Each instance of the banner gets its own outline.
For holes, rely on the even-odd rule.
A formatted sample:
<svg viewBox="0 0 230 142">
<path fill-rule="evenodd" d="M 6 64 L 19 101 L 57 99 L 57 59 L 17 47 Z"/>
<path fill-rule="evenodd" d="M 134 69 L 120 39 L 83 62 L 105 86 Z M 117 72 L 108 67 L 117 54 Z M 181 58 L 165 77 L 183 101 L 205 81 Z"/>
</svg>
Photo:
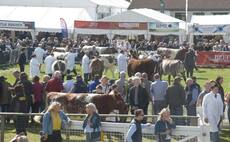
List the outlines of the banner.
<svg viewBox="0 0 230 142">
<path fill-rule="evenodd" d="M 179 23 L 177 22 L 163 22 L 165 23 L 157 22 L 150 22 L 149 25 L 149 31 L 152 32 L 179 32 Z"/>
<path fill-rule="evenodd" d="M 226 34 L 224 33 L 229 33 L 230 31 L 230 26 L 228 25 L 199 25 L 195 24 L 195 26 L 194 24 L 190 30 L 190 32 L 193 32 L 195 34 L 208 34 L 212 33 L 214 34 L 219 33 Z"/>
<path fill-rule="evenodd" d="M 35 29 L 35 23 L 33 22 L 19 21 L 8 21 L 0 20 L 0 28 L 1 28 L 5 29 L 3 28 L 12 29 Z"/>
<path fill-rule="evenodd" d="M 66 21 L 62 18 L 60 18 L 60 22 L 62 35 L 63 38 L 68 38 L 68 31 Z"/>
<path fill-rule="evenodd" d="M 112 25 L 112 29 L 121 30 L 147 30 L 147 23 L 132 22 L 113 22 Z"/>
<path fill-rule="evenodd" d="M 210 67 L 213 66 L 211 67 L 226 66 L 230 66 L 230 52 L 217 52 L 209 51 L 211 52 L 205 51 L 198 51 L 198 56 L 196 62 L 198 66 L 206 67 Z"/>
<path fill-rule="evenodd" d="M 74 27 L 77 28 L 94 29 L 111 29 L 111 22 L 103 22 L 89 21 L 75 21 L 74 23 Z"/>
</svg>

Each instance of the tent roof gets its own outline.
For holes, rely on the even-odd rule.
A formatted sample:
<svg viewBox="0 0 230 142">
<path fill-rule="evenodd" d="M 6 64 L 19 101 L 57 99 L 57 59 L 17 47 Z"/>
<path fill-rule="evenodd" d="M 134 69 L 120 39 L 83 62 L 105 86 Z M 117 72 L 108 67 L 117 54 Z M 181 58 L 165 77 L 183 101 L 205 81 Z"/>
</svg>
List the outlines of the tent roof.
<svg viewBox="0 0 230 142">
<path fill-rule="evenodd" d="M 92 0 L 90 1 L 98 5 L 111 7 L 124 8 L 128 8 L 130 4 L 131 3 L 125 0 Z"/>
<path fill-rule="evenodd" d="M 191 23 L 192 24 L 207 25 L 221 25 L 230 24 L 230 15 L 206 15 L 202 16 L 192 16 Z"/>
<path fill-rule="evenodd" d="M 40 7 L 18 7 L 0 6 L 1 11 L 0 16 L 0 20 L 4 20 L 23 21 L 30 21 L 35 22 L 35 27 L 36 31 L 58 32 L 62 31 L 61 30 L 60 22 L 60 18 L 64 18 L 67 24 L 67 28 L 69 29 L 73 29 L 74 24 L 74 20 L 88 20 L 88 21 L 92 20 L 92 19 L 87 11 L 83 8 L 60 8 Z"/>
<path fill-rule="evenodd" d="M 122 8 L 128 8 L 130 4 L 130 3 L 124 0 L 1 0 L 0 3 L 0 5 L 5 6 L 20 6 L 37 7 L 54 7 L 71 8 L 84 8 L 95 7 L 98 5 L 113 7 Z"/>
<path fill-rule="evenodd" d="M 126 11 L 122 13 L 118 14 L 114 16 L 105 17 L 105 18 L 100 20 L 98 21 L 103 21 L 120 22 L 178 22 L 180 23 L 180 27 L 181 29 L 185 29 L 185 22 L 181 20 L 175 18 L 159 12 L 151 9 L 147 9 L 145 8 L 143 9 L 134 9 Z"/>
</svg>

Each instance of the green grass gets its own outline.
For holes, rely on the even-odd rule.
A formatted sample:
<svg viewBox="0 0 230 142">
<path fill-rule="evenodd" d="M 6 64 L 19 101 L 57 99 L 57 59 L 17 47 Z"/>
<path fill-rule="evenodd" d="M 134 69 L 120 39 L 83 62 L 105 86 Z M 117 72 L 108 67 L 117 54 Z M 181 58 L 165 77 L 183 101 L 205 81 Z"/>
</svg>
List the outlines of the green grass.
<svg viewBox="0 0 230 142">
<path fill-rule="evenodd" d="M 224 87 L 225 92 L 230 92 L 230 69 L 226 68 L 203 68 L 199 68 L 199 70 L 194 72 L 194 74 L 197 78 L 197 82 L 203 87 L 203 84 L 208 80 L 216 80 L 214 79 L 218 76 L 223 76 L 224 78 L 223 89 Z M 0 76 L 2 75 L 9 79 L 7 81 L 11 83 L 14 83 L 14 77 L 12 76 L 12 72 L 16 70 L 19 70 L 19 67 L 15 65 L 13 66 L 12 66 L 5 68 L 0 67 Z M 29 129 L 28 134 L 29 139 L 33 141 L 31 142 L 39 142 L 39 136 L 38 134 L 39 130 L 37 130 Z M 223 129 L 221 133 L 221 142 L 230 142 L 230 130 L 228 129 Z M 9 140 L 14 137 L 15 133 L 15 129 L 11 128 L 12 129 L 7 129 L 5 132 L 5 142 L 11 141 Z M 109 70 L 106 74 L 111 80 L 112 78 L 112 74 Z M 82 74 L 80 66 L 78 64 L 77 69 L 78 74 Z M 25 72 L 29 74 L 29 67 L 27 64 L 26 67 Z M 119 78 L 118 77 L 118 74 L 115 70 L 115 79 Z M 41 76 L 45 75 L 44 74 L 44 68 L 43 66 Z M 163 79 L 167 79 L 166 75 L 165 77 L 164 75 Z"/>
</svg>

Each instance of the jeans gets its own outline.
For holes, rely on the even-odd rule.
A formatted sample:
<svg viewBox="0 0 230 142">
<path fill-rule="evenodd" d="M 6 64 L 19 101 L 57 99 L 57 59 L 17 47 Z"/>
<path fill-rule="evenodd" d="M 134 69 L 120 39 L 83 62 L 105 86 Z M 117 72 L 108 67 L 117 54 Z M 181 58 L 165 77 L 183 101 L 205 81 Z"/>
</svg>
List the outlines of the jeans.
<svg viewBox="0 0 230 142">
<path fill-rule="evenodd" d="M 100 134 L 99 132 L 99 136 L 95 138 L 92 138 L 92 133 L 86 133 L 86 142 L 100 142 Z"/>
<path fill-rule="evenodd" d="M 230 123 L 230 104 L 228 104 L 228 115 L 229 125 Z"/>
<path fill-rule="evenodd" d="M 210 138 L 211 142 L 219 142 L 219 132 L 210 132 Z"/>
<path fill-rule="evenodd" d="M 88 82 L 90 79 L 90 73 L 84 73 L 84 81 L 87 85 L 88 83 Z"/>
<path fill-rule="evenodd" d="M 154 111 L 153 109 L 154 113 L 152 114 L 157 115 L 158 115 L 163 108 L 167 107 L 166 102 L 164 100 L 160 100 L 158 101 L 154 101 L 153 103 L 153 107 Z"/>
</svg>

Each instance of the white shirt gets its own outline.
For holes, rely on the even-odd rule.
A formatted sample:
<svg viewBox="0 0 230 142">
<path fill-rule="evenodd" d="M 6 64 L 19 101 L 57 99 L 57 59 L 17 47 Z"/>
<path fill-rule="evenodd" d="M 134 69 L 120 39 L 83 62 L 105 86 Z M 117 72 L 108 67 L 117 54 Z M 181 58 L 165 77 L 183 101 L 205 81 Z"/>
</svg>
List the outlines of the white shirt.
<svg viewBox="0 0 230 142">
<path fill-rule="evenodd" d="M 213 92 L 211 92 L 204 96 L 204 97 L 202 105 L 203 110 L 203 114 L 204 118 L 208 118 L 208 123 L 210 124 L 211 128 L 210 132 L 218 132 L 218 128 L 217 126 L 220 120 L 220 118 L 223 114 L 223 104 L 220 94 L 217 94 L 217 95 L 216 99 L 215 96 Z"/>
<path fill-rule="evenodd" d="M 77 53 L 70 53 L 72 52 L 68 53 L 65 59 L 67 64 L 67 70 L 73 71 L 72 70 L 74 69 L 75 65 L 75 58 L 77 57 Z"/>
<path fill-rule="evenodd" d="M 48 74 L 52 74 L 53 73 L 52 70 L 52 65 L 54 62 L 55 60 L 56 62 L 56 58 L 50 55 L 46 57 L 44 61 L 45 65 L 45 73 Z"/>
<path fill-rule="evenodd" d="M 63 92 L 65 93 L 69 93 L 74 86 L 74 81 L 72 80 L 67 80 L 67 81 L 63 83 L 64 91 Z"/>
<path fill-rule="evenodd" d="M 39 78 L 40 73 L 40 69 L 39 68 L 40 64 L 37 59 L 38 58 L 32 58 L 30 61 L 30 77 L 32 78 L 36 76 L 38 76 Z"/>
<path fill-rule="evenodd" d="M 120 53 L 117 58 L 118 67 L 118 71 L 120 72 L 124 71 L 127 72 L 127 59 L 126 55 Z"/>
<path fill-rule="evenodd" d="M 91 72 L 90 69 L 90 61 L 88 56 L 86 55 L 84 55 L 82 59 L 82 70 L 84 74 L 86 73 L 90 73 Z"/>
<path fill-rule="evenodd" d="M 36 47 L 35 52 L 34 50 L 34 55 L 35 53 L 37 60 L 38 58 L 39 63 L 42 64 L 43 62 L 43 58 L 46 53 L 45 50 L 40 47 Z"/>
</svg>

